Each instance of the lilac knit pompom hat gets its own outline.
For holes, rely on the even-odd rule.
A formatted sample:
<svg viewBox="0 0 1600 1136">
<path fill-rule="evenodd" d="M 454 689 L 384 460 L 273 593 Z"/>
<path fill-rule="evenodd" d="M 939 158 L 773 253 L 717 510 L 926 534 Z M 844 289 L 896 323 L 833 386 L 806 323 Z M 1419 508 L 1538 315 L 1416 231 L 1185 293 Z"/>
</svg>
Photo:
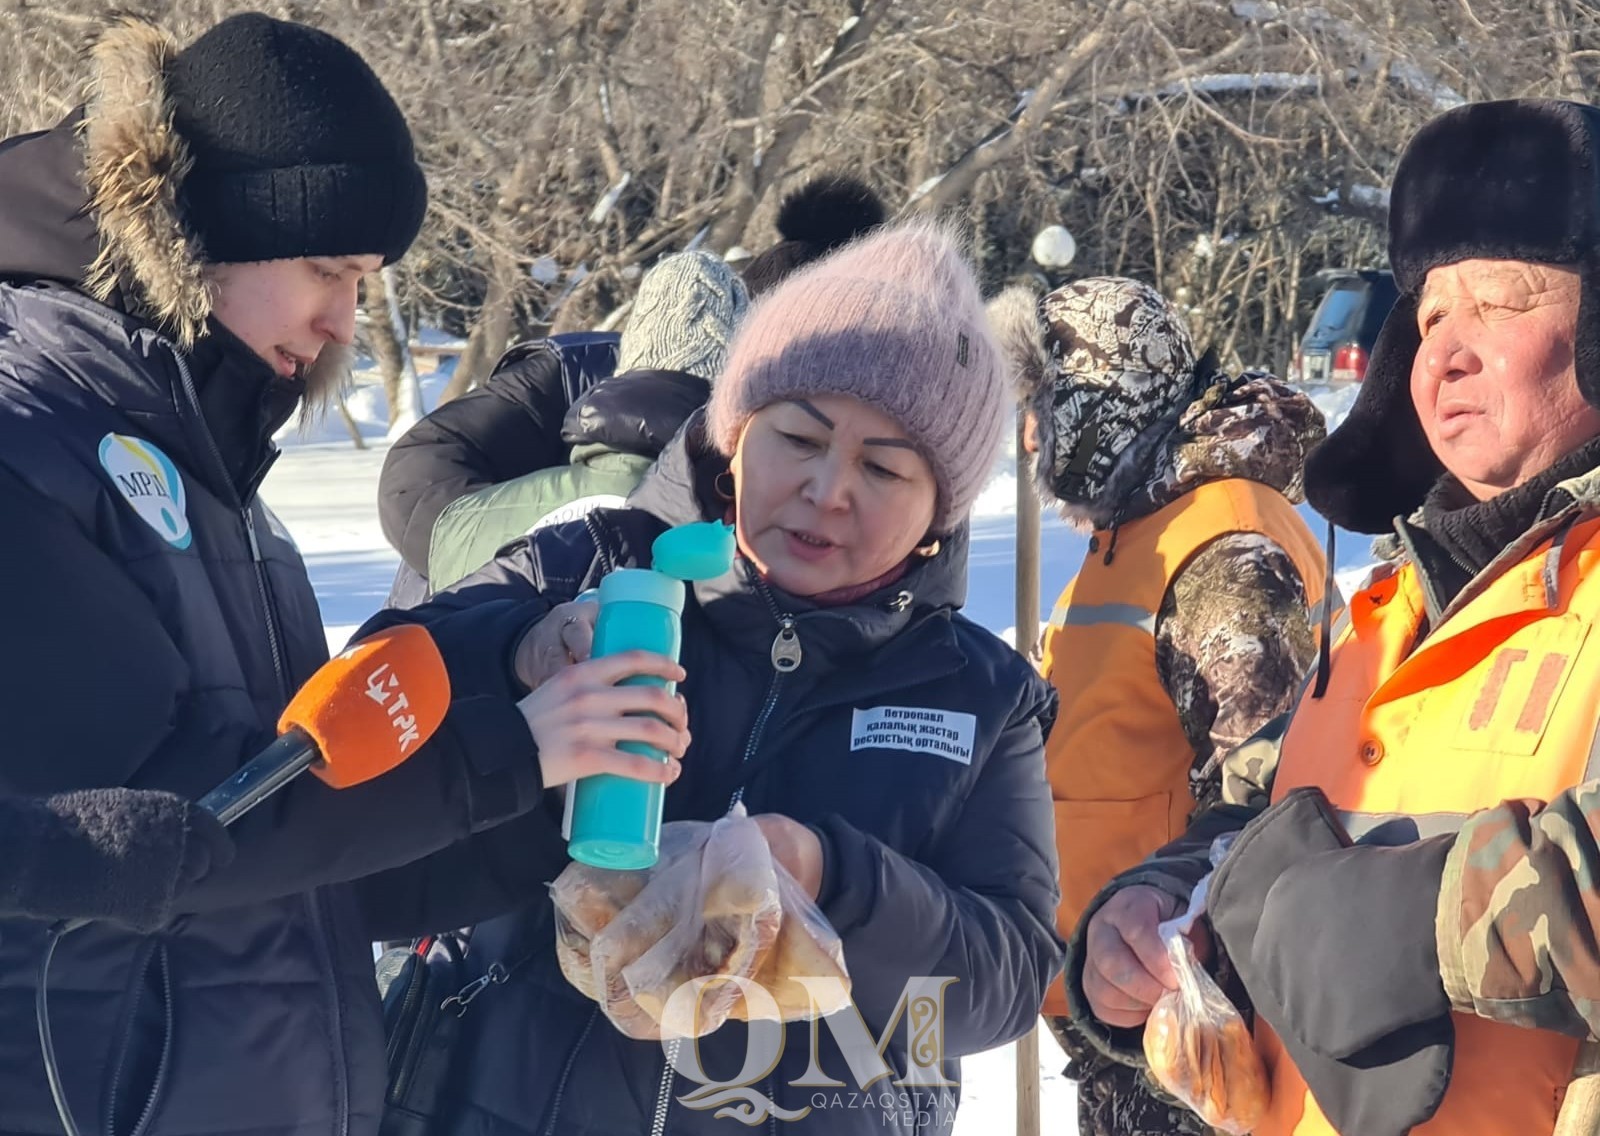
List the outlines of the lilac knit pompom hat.
<svg viewBox="0 0 1600 1136">
<path fill-rule="evenodd" d="M 979 286 L 959 240 L 949 228 L 920 220 L 877 230 L 790 277 L 755 303 L 734 338 L 723 375 L 714 387 L 708 414 L 708 437 L 721 453 L 731 456 L 748 418 L 773 402 L 831 394 L 852 396 L 894 418 L 930 465 L 938 487 L 933 532 L 948 533 L 965 519 L 991 470 L 1000 442 L 1009 398 L 1004 365 L 988 323 Z"/>
</svg>

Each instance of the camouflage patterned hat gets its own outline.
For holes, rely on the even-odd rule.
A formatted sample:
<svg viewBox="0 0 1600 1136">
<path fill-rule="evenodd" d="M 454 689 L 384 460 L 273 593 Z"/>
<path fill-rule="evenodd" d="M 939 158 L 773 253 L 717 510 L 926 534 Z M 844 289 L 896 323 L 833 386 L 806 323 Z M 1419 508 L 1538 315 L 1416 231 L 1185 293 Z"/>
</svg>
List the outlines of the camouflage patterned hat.
<svg viewBox="0 0 1600 1136">
<path fill-rule="evenodd" d="M 1198 354 L 1182 315 L 1151 286 L 1125 277 L 1094 277 L 1072 282 L 1044 296 L 1039 305 L 1045 350 L 1042 380 L 1028 402 L 1039 424 L 1038 478 L 1059 501 L 1088 504 L 1101 496 L 1119 462 L 1143 439 L 1173 422 L 1195 395 Z"/>
</svg>

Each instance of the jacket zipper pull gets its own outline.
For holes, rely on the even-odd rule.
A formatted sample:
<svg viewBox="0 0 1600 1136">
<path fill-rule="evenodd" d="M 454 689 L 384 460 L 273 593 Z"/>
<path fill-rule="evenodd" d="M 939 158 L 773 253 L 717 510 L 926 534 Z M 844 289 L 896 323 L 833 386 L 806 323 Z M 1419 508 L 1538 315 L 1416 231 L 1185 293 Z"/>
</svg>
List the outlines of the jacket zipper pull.
<svg viewBox="0 0 1600 1136">
<path fill-rule="evenodd" d="M 771 661 L 775 670 L 783 674 L 791 673 L 799 667 L 803 656 L 801 645 L 795 627 L 795 623 L 792 617 L 785 616 L 780 619 L 780 628 L 772 643 L 771 652 Z"/>
<path fill-rule="evenodd" d="M 263 560 L 257 537 L 253 513 L 247 508 L 242 510 L 248 542 L 253 561 L 259 565 Z"/>
</svg>

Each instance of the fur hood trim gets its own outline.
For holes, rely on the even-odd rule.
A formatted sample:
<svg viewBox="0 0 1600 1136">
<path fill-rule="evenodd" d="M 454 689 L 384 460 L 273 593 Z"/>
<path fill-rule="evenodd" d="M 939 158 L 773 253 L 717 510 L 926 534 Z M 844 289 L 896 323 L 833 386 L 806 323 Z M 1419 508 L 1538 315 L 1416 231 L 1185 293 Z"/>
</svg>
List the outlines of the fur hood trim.
<svg viewBox="0 0 1600 1136">
<path fill-rule="evenodd" d="M 1045 329 L 1039 314 L 1039 294 L 1027 285 L 1017 284 L 1005 289 L 988 302 L 986 311 L 992 328 L 1000 345 L 1019 401 L 1026 405 L 1044 384 L 1047 355 L 1045 347 Z"/>
<path fill-rule="evenodd" d="M 188 148 L 176 129 L 164 71 L 179 47 L 170 35 L 146 21 L 123 16 L 106 31 L 91 50 L 91 85 L 81 129 L 85 155 L 85 180 L 88 199 L 100 233 L 100 249 L 84 283 L 89 294 L 104 303 L 119 294 L 124 306 L 162 326 L 186 349 L 203 333 L 212 309 L 212 294 L 204 274 L 200 244 L 183 223 L 179 201 L 180 189 L 193 164 Z"/>
</svg>

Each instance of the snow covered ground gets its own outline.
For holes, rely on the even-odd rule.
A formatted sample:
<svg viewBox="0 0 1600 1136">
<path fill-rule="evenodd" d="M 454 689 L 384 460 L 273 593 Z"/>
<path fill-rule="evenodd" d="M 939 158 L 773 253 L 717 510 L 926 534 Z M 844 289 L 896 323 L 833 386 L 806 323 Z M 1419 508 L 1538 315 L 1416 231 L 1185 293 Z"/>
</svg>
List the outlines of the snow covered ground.
<svg viewBox="0 0 1600 1136">
<path fill-rule="evenodd" d="M 320 602 L 331 650 L 341 649 L 355 628 L 383 604 L 399 561 L 382 536 L 376 509 L 377 480 L 387 448 L 382 389 L 369 383 L 359 386 L 348 404 L 369 447 L 357 452 L 337 415 L 302 431 L 292 423 L 279 437 L 286 451 L 262 488 L 265 501 L 286 524 L 303 553 Z M 1015 460 L 1009 454 L 999 463 L 978 504 L 972 527 L 968 615 L 1008 639 L 1014 626 Z M 964 1061 L 963 1098 L 955 1136 L 982 1136 L 1015 1131 L 1015 1047 L 1006 1047 Z M 1074 574 L 1084 554 L 1086 539 L 1050 515 L 1043 522 L 1041 557 L 1041 616 L 1047 616 L 1057 591 Z M 1059 1135 L 1076 1131 L 1074 1087 L 1059 1075 L 1065 1059 L 1047 1031 L 1040 1030 L 1043 1132 Z M 1340 586 L 1347 595 L 1370 561 L 1367 539 L 1342 533 L 1336 557 Z M 1313 394 L 1334 425 L 1350 407 L 1355 388 Z M 423 382 L 424 403 L 431 409 L 443 376 L 427 376 Z M 1305 509 L 1313 530 L 1321 537 L 1325 523 Z"/>
</svg>

